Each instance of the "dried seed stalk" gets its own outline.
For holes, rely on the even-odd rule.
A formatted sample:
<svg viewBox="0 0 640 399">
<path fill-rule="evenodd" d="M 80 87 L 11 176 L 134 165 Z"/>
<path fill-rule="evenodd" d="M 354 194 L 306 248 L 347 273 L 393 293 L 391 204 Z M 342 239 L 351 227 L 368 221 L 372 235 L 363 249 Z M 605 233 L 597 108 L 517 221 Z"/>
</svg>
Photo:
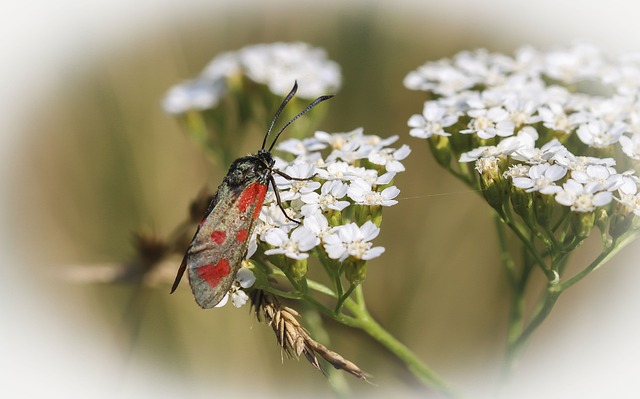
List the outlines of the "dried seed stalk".
<svg viewBox="0 0 640 399">
<path fill-rule="evenodd" d="M 316 355 L 320 356 L 337 369 L 343 370 L 365 381 L 367 376 L 357 365 L 312 339 L 308 332 L 301 326 L 297 319 L 300 315 L 296 310 L 280 304 L 275 296 L 262 290 L 253 290 L 249 295 L 258 320 L 271 326 L 275 333 L 278 344 L 287 355 L 298 358 L 302 355 L 317 369 L 324 372 Z"/>
</svg>

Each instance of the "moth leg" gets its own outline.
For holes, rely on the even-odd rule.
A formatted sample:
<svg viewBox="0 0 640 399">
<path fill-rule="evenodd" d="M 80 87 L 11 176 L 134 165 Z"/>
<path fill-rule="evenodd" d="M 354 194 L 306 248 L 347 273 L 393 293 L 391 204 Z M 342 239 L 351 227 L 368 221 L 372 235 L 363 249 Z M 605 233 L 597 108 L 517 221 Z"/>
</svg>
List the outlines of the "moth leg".
<svg viewBox="0 0 640 399">
<path fill-rule="evenodd" d="M 277 169 L 271 169 L 272 172 L 277 174 L 289 180 L 300 181 L 306 181 L 311 180 L 317 176 L 317 173 L 312 175 L 312 176 L 305 178 L 299 178 L 293 177 Z"/>
<path fill-rule="evenodd" d="M 294 219 L 290 217 L 289 216 L 286 212 L 284 207 L 283 207 L 279 193 L 279 189 L 278 191 L 275 181 L 275 180 L 272 174 L 269 175 L 269 176 L 271 184 L 273 186 L 277 204 L 286 218 L 293 222 L 297 224 L 301 224 L 300 221 Z M 273 171 L 276 172 L 276 170 Z M 282 176 L 285 177 L 287 176 Z"/>
</svg>

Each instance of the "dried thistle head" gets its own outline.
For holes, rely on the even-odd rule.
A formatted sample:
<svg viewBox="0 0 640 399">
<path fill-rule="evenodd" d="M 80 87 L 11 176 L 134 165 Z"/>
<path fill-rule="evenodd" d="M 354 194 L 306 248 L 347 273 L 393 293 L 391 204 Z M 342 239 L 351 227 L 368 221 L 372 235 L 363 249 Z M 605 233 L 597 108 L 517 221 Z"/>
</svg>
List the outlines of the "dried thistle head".
<svg viewBox="0 0 640 399">
<path fill-rule="evenodd" d="M 249 296 L 258 320 L 271 326 L 275 333 L 278 344 L 287 355 L 298 358 L 303 354 L 312 366 L 324 373 L 317 356 L 318 355 L 337 369 L 343 370 L 365 381 L 367 376 L 358 366 L 314 340 L 298 321 L 300 314 L 295 310 L 287 306 L 281 305 L 275 296 L 262 290 L 253 290 Z"/>
</svg>

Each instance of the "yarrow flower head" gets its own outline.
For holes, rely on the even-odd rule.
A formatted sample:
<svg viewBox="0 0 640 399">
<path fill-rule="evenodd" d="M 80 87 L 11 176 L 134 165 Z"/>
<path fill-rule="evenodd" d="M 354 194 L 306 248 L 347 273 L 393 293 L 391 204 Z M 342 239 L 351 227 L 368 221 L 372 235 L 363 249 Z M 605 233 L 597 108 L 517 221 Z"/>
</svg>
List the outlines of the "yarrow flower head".
<svg viewBox="0 0 640 399">
<path fill-rule="evenodd" d="M 341 86 L 341 74 L 338 64 L 328 59 L 325 50 L 313 47 L 306 43 L 299 42 L 291 43 L 278 42 L 271 44 L 260 44 L 245 47 L 238 52 L 240 64 L 248 78 L 258 83 L 266 84 L 275 95 L 286 95 L 293 83 L 293 79 L 297 79 L 300 86 L 298 97 L 311 99 L 329 92 L 334 92 Z"/>
<path fill-rule="evenodd" d="M 481 195 L 493 211 L 502 261 L 516 308 L 536 297 L 540 298 L 535 306 L 539 311 L 525 316 L 520 312 L 510 312 L 508 326 L 519 325 L 518 332 L 510 328 L 507 349 L 508 366 L 513 366 L 529 336 L 548 315 L 559 295 L 602 265 L 619 250 L 640 236 L 640 95 L 640 54 L 612 59 L 593 46 L 580 44 L 543 52 L 525 46 L 511 55 L 492 53 L 483 49 L 458 53 L 451 58 L 428 62 L 407 74 L 403 83 L 408 89 L 427 92 L 422 112 L 408 118 L 409 135 L 426 140 L 436 162 Z M 600 239 L 600 252 L 578 272 L 567 266 L 572 253 L 590 238 Z M 332 238 L 330 256 L 345 256 L 347 239 Z M 542 290 L 532 277 L 536 272 L 545 277 L 547 286 Z"/>
<path fill-rule="evenodd" d="M 637 162 L 640 158 L 640 102 L 637 94 L 640 90 L 640 57 L 625 56 L 613 61 L 593 46 L 581 44 L 544 53 L 528 47 L 521 48 L 512 56 L 480 50 L 462 52 L 451 58 L 427 63 L 407 75 L 404 82 L 407 88 L 431 93 L 420 115 L 412 115 L 408 121 L 411 136 L 429 140 L 436 159 L 447 168 L 460 170 L 459 176 L 469 184 L 482 189 L 486 200 L 499 212 L 503 212 L 511 194 L 511 201 L 517 212 L 530 221 L 530 213 L 535 213 L 538 223 L 552 223 L 553 215 L 565 215 L 553 212 L 552 207 L 567 207 L 576 214 L 586 214 L 601 210 L 615 219 L 616 212 L 636 212 L 635 199 L 638 191 Z M 469 174 L 470 169 L 462 164 L 475 162 L 476 177 Z M 580 222 L 594 224 L 594 219 L 584 218 Z M 606 229 L 605 219 L 600 218 L 599 226 Z M 560 220 L 554 220 L 555 226 L 563 226 Z"/>
<path fill-rule="evenodd" d="M 372 242 L 380 232 L 381 208 L 395 205 L 400 191 L 393 183 L 394 176 L 405 169 L 401 162 L 411 153 L 407 145 L 392 147 L 398 136 L 386 138 L 365 134 L 361 128 L 350 132 L 338 133 L 317 132 L 312 138 L 287 140 L 276 146 L 282 157 L 276 157 L 276 168 L 288 176 L 304 180 L 294 180 L 274 174 L 281 204 L 288 217 L 285 217 L 271 186 L 268 191 L 251 239 L 247 256 L 253 259 L 262 259 L 255 253 L 266 255 L 267 259 L 294 278 L 302 278 L 306 272 L 307 262 L 317 258 L 342 262 L 349 258 L 362 262 L 376 258 L 384 252 L 384 247 L 374 246 Z M 359 276 L 358 271 L 362 264 L 352 267 L 350 277 Z M 319 253 L 323 256 L 313 256 Z"/>
<path fill-rule="evenodd" d="M 341 87 L 341 74 L 339 65 L 328 58 L 325 50 L 302 42 L 279 43 L 250 45 L 235 51 L 222 53 L 214 58 L 197 77 L 174 86 L 167 92 L 163 101 L 164 111 L 172 115 L 179 115 L 194 110 L 199 111 L 214 108 L 241 76 L 255 83 L 267 86 L 272 93 L 278 96 L 286 95 L 294 82 L 298 80 L 299 90 L 297 94 L 299 98 L 310 99 L 328 93 L 336 92 Z"/>
</svg>

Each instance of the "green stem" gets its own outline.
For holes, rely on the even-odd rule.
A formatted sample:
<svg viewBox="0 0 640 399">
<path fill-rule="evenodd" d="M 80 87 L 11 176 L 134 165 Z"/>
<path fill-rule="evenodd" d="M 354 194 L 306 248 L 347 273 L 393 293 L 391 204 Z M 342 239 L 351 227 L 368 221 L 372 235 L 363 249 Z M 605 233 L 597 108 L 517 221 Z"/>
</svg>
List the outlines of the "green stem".
<svg viewBox="0 0 640 399">
<path fill-rule="evenodd" d="M 348 290 L 339 296 L 336 305 L 335 309 L 335 313 L 339 313 L 344 303 L 344 301 L 348 299 L 358 285 L 354 284 L 351 284 Z"/>
<path fill-rule="evenodd" d="M 585 277 L 590 273 L 600 267 L 621 250 L 634 240 L 640 235 L 640 231 L 635 231 L 621 237 L 621 238 L 613 243 L 604 251 L 587 267 L 583 270 L 561 284 L 559 289 L 565 290 Z"/>
<path fill-rule="evenodd" d="M 452 390 L 438 375 L 425 364 L 408 348 L 387 331 L 373 319 L 366 309 L 362 287 L 358 285 L 354 291 L 355 300 L 348 297 L 344 302 L 344 307 L 352 314 L 337 313 L 322 304 L 307 293 L 300 299 L 310 304 L 323 314 L 347 326 L 361 329 L 405 363 L 414 376 L 426 386 L 442 393 L 449 397 L 454 397 Z M 337 299 L 337 294 L 323 284 L 307 279 L 309 290 L 322 293 Z M 280 292 L 276 295 L 283 293 L 285 297 L 293 297 L 292 293 Z M 274 274 L 279 275 L 285 274 L 274 270 Z M 275 290 L 269 287 L 268 291 Z"/>
<path fill-rule="evenodd" d="M 362 304 L 357 304 L 351 300 L 346 300 L 345 307 L 352 313 L 357 321 L 357 327 L 361 329 L 377 341 L 404 362 L 415 377 L 426 386 L 432 389 L 442 393 L 449 397 L 455 396 L 451 388 L 430 368 L 425 364 L 406 346 L 399 341 L 372 318 Z"/>
<path fill-rule="evenodd" d="M 536 260 L 536 262 L 540 267 L 547 277 L 548 280 L 550 281 L 554 280 L 555 276 L 553 272 L 547 265 L 537 249 L 535 247 L 531 239 L 527 238 L 522 232 L 518 226 L 514 223 L 510 212 L 507 213 L 507 219 L 503 222 L 514 232 L 518 238 L 525 246 L 528 250 L 530 255 Z"/>
<path fill-rule="evenodd" d="M 552 310 L 560 295 L 570 287 L 600 267 L 623 248 L 637 238 L 640 233 L 640 231 L 634 231 L 625 236 L 620 240 L 613 243 L 608 247 L 587 267 L 563 283 L 551 282 L 547 285 L 544 298 L 536 310 L 529 323 L 514 341 L 508 346 L 508 358 L 509 366 L 513 367 L 521 355 L 524 348 L 530 337 L 536 330 L 546 319 Z M 559 269 L 563 269 L 568 258 L 568 254 L 564 254 L 554 260 L 554 270 Z"/>
<path fill-rule="evenodd" d="M 497 213 L 494 217 L 502 263 L 507 273 L 511 294 L 511 301 L 508 316 L 507 339 L 507 350 L 505 366 L 503 370 L 503 375 L 505 379 L 509 376 L 513 368 L 512 355 L 510 349 L 522 332 L 524 320 L 523 319 L 525 303 L 525 290 L 532 268 L 531 258 L 528 251 L 523 247 L 524 267 L 519 277 L 515 269 L 515 263 L 511 255 L 508 247 L 503 225 Z"/>
<path fill-rule="evenodd" d="M 549 284 L 546 293 L 543 303 L 536 311 L 530 322 L 518 337 L 510 344 L 507 352 L 508 354 L 508 365 L 510 369 L 513 369 L 520 358 L 528 340 L 533 333 L 542 323 L 550 313 L 562 292 L 556 288 L 558 284 Z"/>
</svg>

